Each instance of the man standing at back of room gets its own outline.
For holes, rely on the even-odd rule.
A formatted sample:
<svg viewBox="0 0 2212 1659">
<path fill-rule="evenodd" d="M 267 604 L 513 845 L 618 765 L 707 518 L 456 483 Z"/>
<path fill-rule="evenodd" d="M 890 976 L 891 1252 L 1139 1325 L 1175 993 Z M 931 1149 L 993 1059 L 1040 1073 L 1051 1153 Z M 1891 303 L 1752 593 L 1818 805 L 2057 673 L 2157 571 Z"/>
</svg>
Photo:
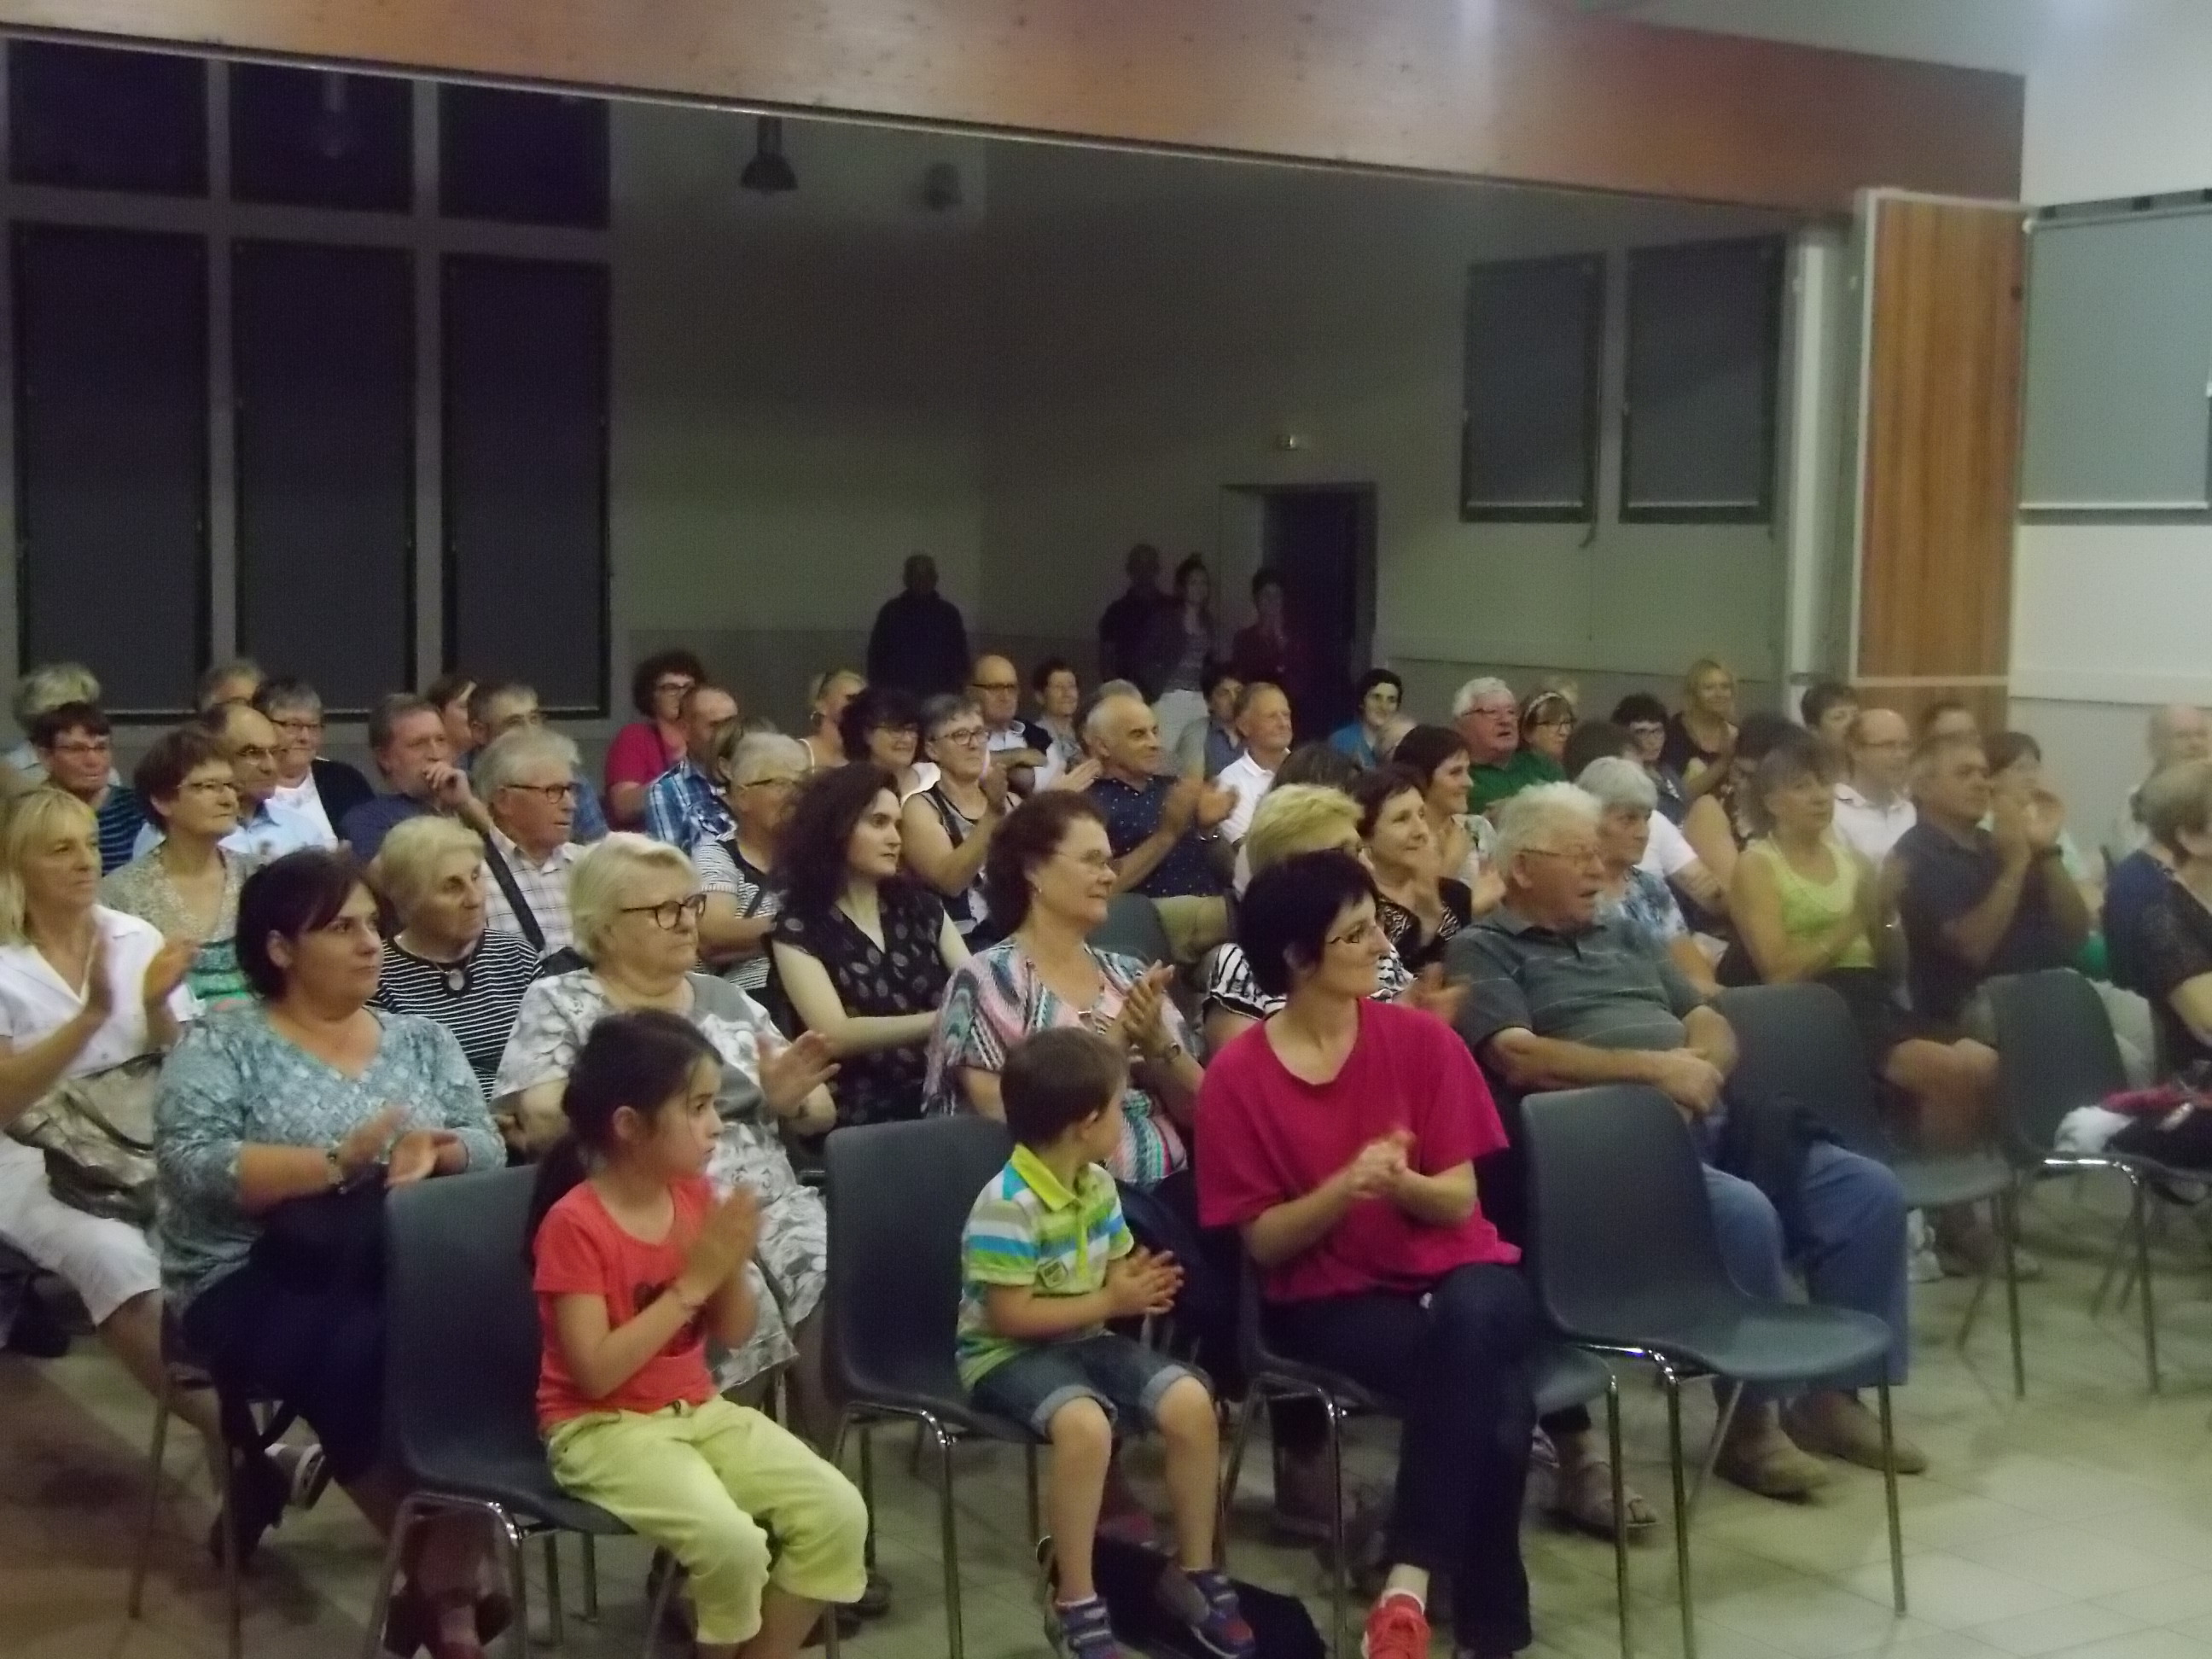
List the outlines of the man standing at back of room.
<svg viewBox="0 0 2212 1659">
<path fill-rule="evenodd" d="M 970 656 L 965 624 L 958 608 L 938 592 L 938 572 L 933 557 L 917 552 L 906 558 L 902 573 L 902 591 L 880 607 L 871 635 L 866 658 L 869 684 L 900 689 L 919 699 L 960 691 L 969 678 Z"/>
<path fill-rule="evenodd" d="M 1142 542 L 1131 548 L 1125 561 L 1128 588 L 1105 608 L 1098 624 L 1100 680 L 1129 679 L 1142 684 L 1137 671 L 1142 658 L 1144 643 L 1161 610 L 1171 601 L 1159 586 L 1161 556 L 1157 547 Z M 1157 696 L 1158 687 L 1144 686 L 1147 699 Z"/>
</svg>

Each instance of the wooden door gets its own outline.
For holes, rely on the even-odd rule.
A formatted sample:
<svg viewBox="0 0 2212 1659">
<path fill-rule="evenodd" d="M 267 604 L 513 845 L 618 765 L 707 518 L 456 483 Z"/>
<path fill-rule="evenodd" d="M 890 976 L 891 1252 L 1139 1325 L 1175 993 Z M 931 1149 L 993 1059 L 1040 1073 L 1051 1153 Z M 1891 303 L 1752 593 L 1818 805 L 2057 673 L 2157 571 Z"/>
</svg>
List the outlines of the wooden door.
<svg viewBox="0 0 2212 1659">
<path fill-rule="evenodd" d="M 1955 697 L 1974 708 L 1988 731 L 2003 725 L 2008 693 L 2014 535 L 2019 496 L 2027 213 L 2018 204 L 1970 202 L 1872 191 L 1861 198 L 1863 377 L 1858 439 L 1852 674 L 1869 702 L 1915 714 L 1932 701 Z"/>
</svg>

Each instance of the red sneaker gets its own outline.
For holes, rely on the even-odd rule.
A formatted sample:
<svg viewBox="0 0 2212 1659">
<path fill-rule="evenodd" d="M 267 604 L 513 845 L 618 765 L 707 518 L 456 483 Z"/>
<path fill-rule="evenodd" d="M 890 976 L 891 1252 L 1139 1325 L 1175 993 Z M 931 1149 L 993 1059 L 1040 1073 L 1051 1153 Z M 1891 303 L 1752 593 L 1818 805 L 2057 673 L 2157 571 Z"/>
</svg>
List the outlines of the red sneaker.
<svg viewBox="0 0 2212 1659">
<path fill-rule="evenodd" d="M 1376 1603 L 1366 1621 L 1360 1648 L 1364 1659 L 1428 1659 L 1431 1632 L 1422 1604 L 1408 1593 L 1388 1594 Z"/>
</svg>

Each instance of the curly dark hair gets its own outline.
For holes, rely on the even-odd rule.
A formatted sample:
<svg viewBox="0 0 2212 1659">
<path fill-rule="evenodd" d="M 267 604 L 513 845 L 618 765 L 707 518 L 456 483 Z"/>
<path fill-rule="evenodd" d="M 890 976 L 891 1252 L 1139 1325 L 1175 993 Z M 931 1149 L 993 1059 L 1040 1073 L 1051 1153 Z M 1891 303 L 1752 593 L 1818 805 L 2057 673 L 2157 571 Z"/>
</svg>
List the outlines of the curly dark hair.
<svg viewBox="0 0 2212 1659">
<path fill-rule="evenodd" d="M 783 891 L 783 908 L 803 915 L 826 913 L 845 885 L 848 844 L 854 830 L 879 794 L 888 792 L 896 798 L 896 781 L 887 770 L 867 761 L 859 761 L 816 772 L 802 785 L 779 843 L 776 878 Z"/>
<path fill-rule="evenodd" d="M 1028 878 L 1032 872 L 1059 850 L 1072 824 L 1081 818 L 1105 827 L 1104 813 L 1087 794 L 1061 788 L 1041 791 L 1017 808 L 1000 824 L 986 856 L 983 884 L 992 922 L 1000 937 L 1012 933 L 1026 919 L 1031 898 Z"/>
<path fill-rule="evenodd" d="M 650 720 L 654 718 L 654 687 L 659 678 L 668 673 L 688 674 L 696 684 L 706 682 L 708 674 L 701 659 L 690 650 L 678 647 L 655 653 L 641 660 L 634 670 L 631 688 L 632 704 L 641 716 Z"/>
<path fill-rule="evenodd" d="M 845 755 L 852 761 L 863 761 L 869 756 L 868 734 L 878 729 L 913 729 L 920 738 L 921 721 L 919 705 L 911 695 L 896 687 L 868 685 L 848 701 L 839 720 L 840 738 Z"/>
<path fill-rule="evenodd" d="M 1363 842 L 1371 838 L 1384 805 L 1400 795 L 1407 793 L 1425 798 L 1429 780 L 1414 769 L 1393 763 L 1366 771 L 1352 786 L 1349 793 L 1360 807 L 1359 834 Z"/>
</svg>

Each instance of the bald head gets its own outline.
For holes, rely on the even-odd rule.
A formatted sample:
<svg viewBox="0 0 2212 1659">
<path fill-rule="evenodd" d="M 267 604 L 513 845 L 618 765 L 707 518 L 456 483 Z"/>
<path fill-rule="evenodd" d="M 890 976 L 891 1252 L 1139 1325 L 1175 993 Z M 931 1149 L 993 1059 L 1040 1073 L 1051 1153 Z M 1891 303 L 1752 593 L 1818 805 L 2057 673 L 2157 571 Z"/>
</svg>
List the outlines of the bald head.
<svg viewBox="0 0 2212 1659">
<path fill-rule="evenodd" d="M 1084 735 L 1091 751 L 1106 774 L 1138 786 L 1158 771 L 1162 748 L 1157 719 L 1141 697 L 1117 693 L 1100 697 L 1085 722 Z"/>
<path fill-rule="evenodd" d="M 1854 787 L 1871 799 L 1886 803 L 1903 786 L 1911 769 L 1912 745 L 1911 728 L 1903 715 L 1890 708 L 1871 708 L 1861 709 L 1848 729 L 1846 745 Z"/>
<path fill-rule="evenodd" d="M 1008 730 L 1016 724 L 1022 683 L 1014 663 L 1000 654 L 985 654 L 976 659 L 971 670 L 969 693 L 988 726 L 995 732 Z"/>
<path fill-rule="evenodd" d="M 2186 704 L 2169 704 L 2154 711 L 2148 724 L 2148 744 L 2155 771 L 2184 763 L 2212 758 L 2212 720 L 2203 708 Z"/>
</svg>

